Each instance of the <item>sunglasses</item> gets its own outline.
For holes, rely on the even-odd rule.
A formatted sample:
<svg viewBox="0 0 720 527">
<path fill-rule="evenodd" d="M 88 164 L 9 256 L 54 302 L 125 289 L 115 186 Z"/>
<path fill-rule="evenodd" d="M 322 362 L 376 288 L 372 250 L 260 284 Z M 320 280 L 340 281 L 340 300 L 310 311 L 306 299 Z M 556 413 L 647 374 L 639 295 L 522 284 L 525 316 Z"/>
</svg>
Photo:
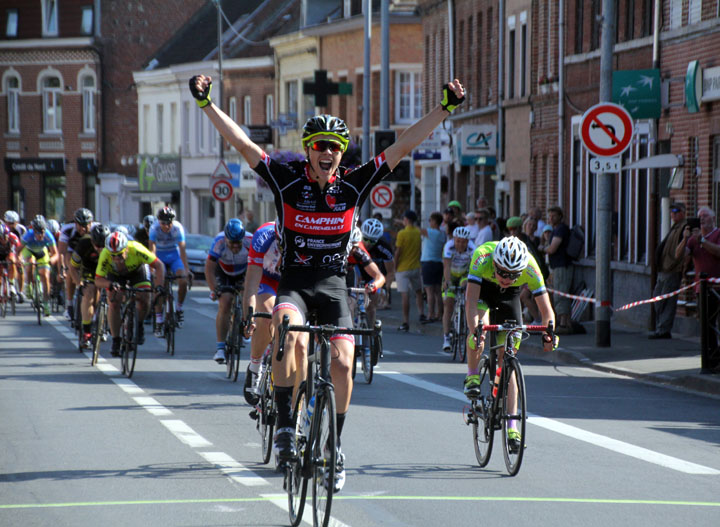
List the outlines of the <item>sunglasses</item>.
<svg viewBox="0 0 720 527">
<path fill-rule="evenodd" d="M 340 152 L 343 150 L 343 146 L 339 143 L 332 141 L 321 140 L 313 142 L 309 145 L 312 150 L 320 152 L 325 152 L 328 148 L 334 153 Z"/>
<path fill-rule="evenodd" d="M 372 244 L 376 243 L 376 241 L 365 237 L 362 237 L 362 239 L 363 243 L 368 244 Z"/>
<path fill-rule="evenodd" d="M 173 224 L 172 223 L 171 221 L 161 221 L 159 223 L 162 225 L 168 226 Z"/>
<path fill-rule="evenodd" d="M 677 208 L 673 208 L 672 207 L 671 212 L 676 213 L 681 212 L 681 209 Z"/>
<path fill-rule="evenodd" d="M 512 280 L 516 280 L 521 276 L 522 272 L 522 271 L 517 272 L 513 272 L 499 269 L 496 265 L 495 267 L 495 271 L 497 275 L 504 279 Z"/>
</svg>

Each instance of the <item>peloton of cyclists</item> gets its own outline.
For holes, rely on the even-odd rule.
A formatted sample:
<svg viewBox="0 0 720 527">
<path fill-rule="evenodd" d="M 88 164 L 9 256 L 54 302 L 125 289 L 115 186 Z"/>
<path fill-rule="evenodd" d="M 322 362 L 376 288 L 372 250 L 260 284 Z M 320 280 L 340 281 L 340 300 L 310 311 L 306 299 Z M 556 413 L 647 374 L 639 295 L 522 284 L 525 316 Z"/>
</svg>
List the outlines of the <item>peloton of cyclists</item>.
<svg viewBox="0 0 720 527">
<path fill-rule="evenodd" d="M 173 208 L 168 205 L 158 211 L 157 221 L 152 224 L 149 231 L 150 250 L 164 263 L 168 270 L 178 277 L 178 292 L 175 309 L 178 327 L 182 327 L 184 322 L 184 311 L 183 304 L 188 290 L 188 280 L 191 276 L 186 254 L 185 230 L 181 223 L 175 220 L 176 214 Z M 156 307 L 156 322 L 155 337 L 164 338 L 162 304 L 158 303 Z"/>
<path fill-rule="evenodd" d="M 189 80 L 190 90 L 194 98 L 223 137 L 234 146 L 272 190 L 278 215 L 282 251 L 282 270 L 274 312 L 273 322 L 276 326 L 288 315 L 291 324 L 302 324 L 310 311 L 318 310 L 318 323 L 346 327 L 352 326 L 348 305 L 345 279 L 350 235 L 358 217 L 360 207 L 376 184 L 393 169 L 414 148 L 431 133 L 464 98 L 464 90 L 457 79 L 444 86 L 442 101 L 431 112 L 407 129 L 392 146 L 361 167 L 348 171 L 340 167 L 341 158 L 349 143 L 350 133 L 343 120 L 329 115 L 314 116 L 305 123 L 302 135 L 302 144 L 307 160 L 281 164 L 273 160 L 226 114 L 213 105 L 210 99 L 211 78 L 199 74 Z M 275 450 L 280 461 L 294 459 L 297 455 L 291 399 L 298 366 L 295 353 L 286 353 L 280 362 L 273 353 L 273 373 L 278 414 Z M 338 444 L 335 490 L 341 490 L 345 480 L 344 455 L 340 449 L 341 437 L 352 392 L 351 368 L 354 357 L 354 339 L 348 335 L 336 335 L 331 342 L 333 348 L 331 370 L 337 404 L 336 429 Z M 287 338 L 288 349 L 293 349 L 300 336 L 290 333 Z M 304 352 L 303 363 L 308 358 Z"/>
</svg>

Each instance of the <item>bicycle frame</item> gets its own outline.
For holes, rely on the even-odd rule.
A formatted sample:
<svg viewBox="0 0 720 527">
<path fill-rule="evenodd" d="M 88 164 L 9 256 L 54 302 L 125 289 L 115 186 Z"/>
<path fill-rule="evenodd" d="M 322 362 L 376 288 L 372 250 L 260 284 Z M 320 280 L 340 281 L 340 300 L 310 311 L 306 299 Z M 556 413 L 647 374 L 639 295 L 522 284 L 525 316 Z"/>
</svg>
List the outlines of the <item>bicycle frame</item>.
<svg viewBox="0 0 720 527">
<path fill-rule="evenodd" d="M 237 381 L 240 365 L 240 355 L 243 345 L 243 327 L 244 323 L 242 309 L 242 303 L 243 287 L 239 283 L 237 286 L 223 286 L 219 288 L 220 294 L 227 293 L 231 293 L 233 297 L 231 302 L 229 323 L 228 330 L 225 341 L 226 343 L 226 355 L 227 377 L 234 382 Z"/>
</svg>

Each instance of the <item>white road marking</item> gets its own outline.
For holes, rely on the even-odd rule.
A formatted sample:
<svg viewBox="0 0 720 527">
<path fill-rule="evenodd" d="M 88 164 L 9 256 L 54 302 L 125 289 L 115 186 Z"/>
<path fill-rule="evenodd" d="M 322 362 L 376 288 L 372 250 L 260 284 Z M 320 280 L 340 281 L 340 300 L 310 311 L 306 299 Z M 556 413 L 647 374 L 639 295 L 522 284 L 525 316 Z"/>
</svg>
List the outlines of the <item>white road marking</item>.
<svg viewBox="0 0 720 527">
<path fill-rule="evenodd" d="M 132 398 L 141 406 L 146 410 L 153 415 L 158 416 L 162 416 L 171 415 L 174 413 L 162 405 L 155 399 L 151 397 L 145 396 L 141 397 L 137 396 Z"/>
<path fill-rule="evenodd" d="M 233 459 L 232 457 L 225 453 L 221 452 L 197 452 L 210 463 L 216 466 L 226 475 L 232 480 L 245 486 L 258 486 L 271 485 L 268 481 Z"/>
<path fill-rule="evenodd" d="M 180 420 L 165 420 L 161 419 L 160 422 L 181 441 L 192 448 L 199 448 L 212 446 L 212 443 L 197 433 L 187 424 Z"/>
<path fill-rule="evenodd" d="M 528 413 L 528 422 L 554 432 L 638 459 L 661 466 L 689 474 L 720 475 L 720 470 L 700 465 L 669 456 L 621 441 L 583 430 L 559 421 Z M 390 371 L 377 372 L 397 381 L 459 401 L 467 402 L 467 399 L 462 392 L 429 382 L 412 376 Z"/>
<path fill-rule="evenodd" d="M 261 494 L 261 496 L 283 510 L 289 513 L 287 494 Z M 308 487 L 308 498 L 303 513 L 302 521 L 310 525 L 313 525 L 312 510 L 312 502 L 311 489 Z M 349 527 L 349 525 L 342 522 L 333 517 L 330 517 L 328 525 L 331 527 Z"/>
</svg>

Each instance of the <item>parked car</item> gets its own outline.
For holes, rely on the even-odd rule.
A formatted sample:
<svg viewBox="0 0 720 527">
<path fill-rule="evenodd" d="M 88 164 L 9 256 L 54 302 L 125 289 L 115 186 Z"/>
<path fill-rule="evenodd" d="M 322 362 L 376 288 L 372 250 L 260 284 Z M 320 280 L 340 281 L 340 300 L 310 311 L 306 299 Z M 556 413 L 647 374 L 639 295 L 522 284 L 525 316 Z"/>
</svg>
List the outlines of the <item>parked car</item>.
<svg viewBox="0 0 720 527">
<path fill-rule="evenodd" d="M 205 262 L 213 241 L 213 237 L 207 235 L 186 233 L 186 253 L 189 267 L 192 273 L 198 278 L 204 278 L 204 270 Z"/>
</svg>

